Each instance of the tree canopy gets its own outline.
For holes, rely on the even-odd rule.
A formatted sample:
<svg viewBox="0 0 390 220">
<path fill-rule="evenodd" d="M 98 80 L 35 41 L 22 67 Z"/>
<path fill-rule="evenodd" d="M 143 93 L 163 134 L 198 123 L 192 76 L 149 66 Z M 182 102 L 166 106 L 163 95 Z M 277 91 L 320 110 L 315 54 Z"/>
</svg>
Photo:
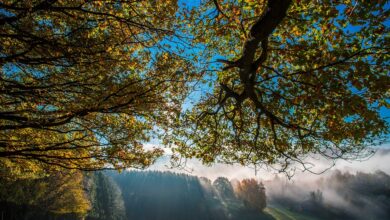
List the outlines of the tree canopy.
<svg viewBox="0 0 390 220">
<path fill-rule="evenodd" d="M 53 166 L 73 169 L 92 170 L 107 168 L 143 167 L 151 164 L 163 151 L 157 149 L 145 151 L 141 145 L 148 141 L 155 126 L 167 120 L 173 112 L 179 111 L 177 101 L 185 92 L 184 78 L 191 74 L 177 74 L 188 70 L 189 64 L 184 62 L 178 63 L 171 56 L 160 49 L 162 40 L 174 34 L 173 28 L 177 6 L 176 1 L 166 1 L 159 3 L 152 1 L 39 1 L 1 1 L 0 6 L 0 39 L 1 43 L 0 68 L 0 163 L 18 173 L 34 171 Z"/>
<path fill-rule="evenodd" d="M 336 158 L 355 159 L 368 154 L 366 146 L 379 144 L 387 138 L 389 121 L 380 113 L 381 109 L 389 108 L 389 59 L 388 19 L 389 9 L 385 1 L 294 1 L 288 0 L 254 1 L 248 0 L 228 1 L 208 1 L 193 10 L 189 17 L 196 21 L 188 30 L 205 49 L 207 55 L 211 60 L 223 65 L 212 65 L 212 76 L 214 80 L 212 86 L 192 109 L 187 111 L 181 122 L 183 127 L 175 130 L 177 152 L 188 157 L 197 157 L 208 163 L 219 161 L 246 165 L 277 164 L 277 170 L 286 171 L 291 164 L 296 163 L 303 165 L 303 169 L 311 169 L 304 161 L 305 155 L 316 154 L 331 160 Z"/>
<path fill-rule="evenodd" d="M 263 184 L 264 183 L 259 182 L 254 179 L 243 179 L 243 180 L 239 182 L 238 181 L 236 186 L 235 187 L 235 191 L 239 198 L 243 200 L 245 205 L 253 209 L 263 211 L 266 206 L 266 197 L 265 188 Z"/>
<path fill-rule="evenodd" d="M 62 215 L 68 215 L 73 218 L 85 216 L 91 208 L 91 205 L 84 188 L 83 183 L 83 176 L 80 171 L 66 170 L 65 171 L 57 172 L 42 178 L 30 179 L 24 179 L 12 180 L 0 178 L 0 201 L 20 206 L 27 205 L 24 211 L 28 211 L 28 207 L 32 213 L 34 209 L 41 211 L 45 211 L 53 214 Z"/>
<path fill-rule="evenodd" d="M 142 146 L 153 138 L 164 139 L 164 144 L 173 148 L 175 160 L 179 157 L 197 157 L 207 164 L 218 161 L 228 163 L 279 165 L 278 169 L 285 171 L 293 163 L 301 163 L 307 168 L 303 161 L 306 154 L 319 154 L 328 159 L 343 158 L 350 159 L 362 156 L 367 146 L 382 143 L 388 136 L 388 121 L 379 111 L 389 107 L 390 80 L 388 66 L 388 21 L 389 9 L 385 1 L 283 0 L 205 0 L 199 4 L 183 5 L 175 0 L 165 1 L 144 0 L 140 1 L 34 0 L 4 0 L 0 4 L 0 164 L 3 169 L 17 174 L 56 167 L 85 170 L 148 166 L 163 153 L 162 149 L 145 150 Z"/>
</svg>

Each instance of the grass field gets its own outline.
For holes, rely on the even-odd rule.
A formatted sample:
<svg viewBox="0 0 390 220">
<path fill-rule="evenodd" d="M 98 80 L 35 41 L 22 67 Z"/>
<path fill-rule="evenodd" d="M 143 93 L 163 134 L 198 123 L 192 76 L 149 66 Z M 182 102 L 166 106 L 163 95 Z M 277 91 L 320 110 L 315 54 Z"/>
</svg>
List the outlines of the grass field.
<svg viewBox="0 0 390 220">
<path fill-rule="evenodd" d="M 275 220 L 318 220 L 318 219 L 311 216 L 303 215 L 299 213 L 293 212 L 285 208 L 279 207 L 274 207 L 270 206 L 265 209 L 265 212 L 269 214 L 275 218 Z"/>
</svg>

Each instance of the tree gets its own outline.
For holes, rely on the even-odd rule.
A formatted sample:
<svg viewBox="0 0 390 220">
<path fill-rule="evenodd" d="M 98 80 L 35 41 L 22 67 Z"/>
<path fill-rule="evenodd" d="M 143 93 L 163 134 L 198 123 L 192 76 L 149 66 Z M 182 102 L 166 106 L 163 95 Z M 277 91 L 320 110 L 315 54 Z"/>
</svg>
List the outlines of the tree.
<svg viewBox="0 0 390 220">
<path fill-rule="evenodd" d="M 9 180 L 11 179 L 0 178 L 0 201 L 14 204 L 22 206 L 30 206 L 32 211 L 45 211 L 52 214 L 73 216 L 73 219 L 85 217 L 91 206 L 83 186 L 83 174 L 79 171 L 74 171 L 64 170 L 66 171 L 57 172 L 43 178 Z M 14 210 L 5 210 L 11 212 Z M 28 213 L 23 213 L 27 216 L 28 216 Z"/>
<path fill-rule="evenodd" d="M 174 35 L 173 27 L 177 5 L 175 0 L 162 3 L 154 1 L 142 1 L 32 0 L 7 0 L 0 3 L 0 40 L 1 44 L 0 61 L 0 167 L 13 175 L 35 172 L 60 168 L 87 170 L 94 170 L 111 168 L 144 167 L 151 164 L 157 156 L 163 154 L 161 149 L 146 150 L 141 146 L 152 137 L 157 126 L 164 123 L 180 110 L 180 102 L 186 90 L 185 78 L 192 74 L 186 73 L 190 66 L 188 62 L 179 62 L 173 54 L 162 51 L 160 47 Z"/>
<path fill-rule="evenodd" d="M 310 194 L 309 201 L 316 204 L 322 204 L 324 199 L 323 196 L 323 194 L 321 190 L 317 189 L 316 191 L 311 191 Z"/>
<path fill-rule="evenodd" d="M 218 196 L 222 198 L 223 199 L 231 199 L 235 198 L 233 187 L 231 183 L 227 178 L 223 177 L 218 177 L 213 183 L 213 185 L 217 192 Z"/>
<path fill-rule="evenodd" d="M 263 184 L 264 183 L 259 182 L 254 179 L 244 179 L 236 185 L 235 191 L 237 195 L 237 197 L 241 199 L 247 207 L 258 210 L 263 211 L 266 206 L 266 199 L 265 188 Z"/>
<path fill-rule="evenodd" d="M 111 177 L 107 176 L 101 172 L 97 172 L 90 175 L 88 175 L 86 179 L 89 198 L 91 202 L 91 209 L 87 216 L 90 218 L 96 219 L 119 220 L 126 219 L 126 211 L 124 206 L 124 202 L 122 197 L 122 193 L 120 189 Z"/>
<path fill-rule="evenodd" d="M 302 164 L 304 169 L 310 169 L 304 161 L 307 154 L 317 154 L 329 159 L 354 159 L 370 154 L 366 146 L 379 144 L 388 137 L 388 122 L 380 113 L 381 109 L 389 107 L 388 28 L 385 23 L 389 12 L 385 1 L 285 0 L 207 0 L 198 5 L 178 6 L 176 0 L 164 1 L 144 0 L 140 1 L 34 0 L 5 0 L 0 3 L 0 166 L 15 173 L 36 172 L 55 167 L 85 170 L 94 170 L 111 168 L 142 167 L 149 165 L 162 153 L 162 149 L 146 150 L 141 145 L 157 136 L 164 134 L 165 144 L 174 147 L 174 156 L 197 157 L 208 163 L 217 161 L 247 165 L 271 165 L 282 171 L 287 171 L 291 164 Z"/>
<path fill-rule="evenodd" d="M 336 1 L 332 0 L 310 1 L 274 0 L 270 1 L 232 0 L 220 1 L 210 0 L 190 12 L 187 17 L 197 22 L 189 25 L 188 31 L 204 49 L 208 59 L 214 61 L 207 71 L 212 79 L 211 86 L 194 106 L 186 111 L 178 127 L 169 138 L 173 138 L 172 145 L 178 155 L 200 158 L 206 163 L 221 162 L 248 165 L 270 165 L 278 170 L 288 172 L 291 165 L 302 165 L 303 170 L 310 170 L 311 166 L 305 163 L 305 158 L 308 154 L 321 156 L 329 160 L 340 159 L 354 159 L 364 157 L 373 153 L 366 147 L 379 144 L 388 139 L 389 123 L 379 111 L 389 108 L 389 91 L 390 80 L 388 56 L 389 48 L 388 27 L 385 23 L 389 10 L 385 7 L 386 1 Z"/>
</svg>

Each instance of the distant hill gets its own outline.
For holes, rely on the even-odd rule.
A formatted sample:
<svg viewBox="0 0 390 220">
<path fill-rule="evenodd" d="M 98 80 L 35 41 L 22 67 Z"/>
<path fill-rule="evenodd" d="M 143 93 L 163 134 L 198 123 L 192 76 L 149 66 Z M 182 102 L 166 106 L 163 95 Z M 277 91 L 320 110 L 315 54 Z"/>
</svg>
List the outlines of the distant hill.
<svg viewBox="0 0 390 220">
<path fill-rule="evenodd" d="M 142 172 L 133 172 L 135 171 L 118 174 L 112 173 L 108 174 L 114 180 L 121 190 L 125 206 L 127 219 L 148 220 L 222 220 L 229 219 L 236 220 L 246 219 L 250 220 L 261 219 L 272 219 L 272 217 L 259 211 L 247 208 L 240 199 L 236 198 L 232 188 L 230 191 L 225 188 L 219 188 L 209 180 L 205 178 L 200 178 L 193 176 L 168 172 L 158 172 L 154 171 Z"/>
<path fill-rule="evenodd" d="M 251 200 L 245 200 L 238 191 L 239 180 L 231 181 L 221 176 L 213 182 L 206 178 L 169 172 L 147 171 L 130 171 L 121 173 L 107 172 L 85 173 L 83 182 L 85 193 L 90 203 L 90 209 L 85 217 L 70 213 L 66 214 L 54 213 L 37 203 L 33 203 L 34 199 L 39 198 L 43 202 L 49 204 L 49 197 L 46 202 L 44 196 L 40 191 L 43 183 L 38 180 L 31 182 L 20 181 L 13 183 L 0 182 L 0 212 L 0 219 L 9 220 L 19 219 L 32 220 L 67 220 L 76 219 L 97 220 L 120 220 L 124 219 L 147 220 L 288 220 L 311 220 L 330 219 L 335 220 L 364 219 L 390 219 L 390 176 L 380 171 L 371 174 L 363 173 L 351 174 L 338 171 L 310 183 L 299 180 L 291 183 L 278 177 L 265 183 L 267 195 L 267 207 L 263 210 L 248 205 Z M 23 199 L 23 190 L 29 190 L 29 196 Z M 18 199 L 14 198 L 17 193 Z"/>
</svg>

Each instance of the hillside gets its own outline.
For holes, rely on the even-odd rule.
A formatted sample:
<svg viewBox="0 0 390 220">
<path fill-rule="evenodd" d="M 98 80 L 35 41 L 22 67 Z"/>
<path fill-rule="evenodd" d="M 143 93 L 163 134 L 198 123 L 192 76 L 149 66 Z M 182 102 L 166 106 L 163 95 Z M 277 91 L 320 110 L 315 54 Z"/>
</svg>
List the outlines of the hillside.
<svg viewBox="0 0 390 220">
<path fill-rule="evenodd" d="M 265 189 L 260 182 L 253 180 L 229 180 L 221 176 L 213 181 L 206 178 L 170 172 L 150 171 L 130 171 L 121 173 L 109 172 L 86 173 L 83 180 L 84 192 L 90 207 L 86 217 L 87 220 L 117 220 L 126 219 L 149 220 L 254 220 L 280 220 L 361 219 L 389 219 L 390 215 L 390 176 L 383 172 L 350 174 L 336 171 L 315 181 L 307 182 L 302 180 L 288 181 L 278 177 L 265 182 Z M 59 220 L 80 219 L 84 218 L 74 213 L 62 213 L 46 204 L 56 204 L 58 200 L 66 199 L 68 206 L 76 206 L 79 191 L 70 185 L 59 189 L 47 187 L 47 179 L 32 181 L 1 181 L 0 201 L 1 200 L 0 212 L 4 219 L 26 219 Z M 248 193 L 254 195 L 251 200 L 241 192 L 245 182 L 254 184 L 263 194 L 257 194 L 253 190 Z M 252 200 L 264 196 L 267 202 L 260 206 L 261 200 Z M 262 212 L 261 207 L 267 206 Z"/>
</svg>

